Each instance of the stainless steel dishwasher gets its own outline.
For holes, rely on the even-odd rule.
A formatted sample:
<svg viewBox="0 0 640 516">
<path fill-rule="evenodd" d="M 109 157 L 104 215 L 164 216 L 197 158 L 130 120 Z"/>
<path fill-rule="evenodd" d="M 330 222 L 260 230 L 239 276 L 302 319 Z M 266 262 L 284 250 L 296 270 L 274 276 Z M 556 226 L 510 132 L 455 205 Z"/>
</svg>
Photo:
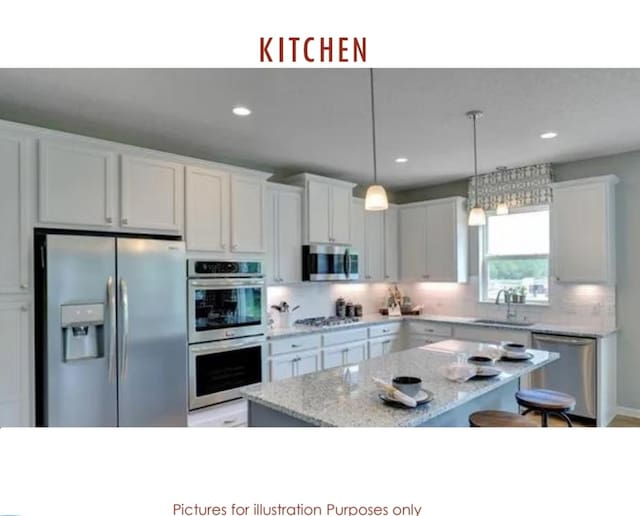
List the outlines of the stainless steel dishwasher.
<svg viewBox="0 0 640 516">
<path fill-rule="evenodd" d="M 559 353 L 561 359 L 531 373 L 531 388 L 545 388 L 563 392 L 576 397 L 576 407 L 570 414 L 596 420 L 597 412 L 596 394 L 597 390 L 596 351 L 596 340 L 592 338 L 587 338 L 553 334 L 543 334 L 533 333 L 532 338 L 532 348 Z"/>
</svg>

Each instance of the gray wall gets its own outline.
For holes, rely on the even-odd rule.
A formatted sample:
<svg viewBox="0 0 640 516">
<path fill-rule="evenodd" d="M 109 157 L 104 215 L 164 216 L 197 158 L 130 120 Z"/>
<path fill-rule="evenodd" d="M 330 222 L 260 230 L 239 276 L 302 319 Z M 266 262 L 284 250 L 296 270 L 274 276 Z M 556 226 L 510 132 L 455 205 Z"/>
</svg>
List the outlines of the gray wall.
<svg viewBox="0 0 640 516">
<path fill-rule="evenodd" d="M 620 180 L 616 190 L 617 294 L 616 304 L 618 329 L 618 406 L 640 410 L 640 151 L 554 165 L 555 181 L 562 181 L 611 174 L 617 175 Z M 460 195 L 466 196 L 467 188 L 467 181 L 458 181 L 447 184 L 397 193 L 397 200 L 402 203 Z M 470 274 L 477 275 L 477 232 L 473 229 L 470 233 Z"/>
</svg>

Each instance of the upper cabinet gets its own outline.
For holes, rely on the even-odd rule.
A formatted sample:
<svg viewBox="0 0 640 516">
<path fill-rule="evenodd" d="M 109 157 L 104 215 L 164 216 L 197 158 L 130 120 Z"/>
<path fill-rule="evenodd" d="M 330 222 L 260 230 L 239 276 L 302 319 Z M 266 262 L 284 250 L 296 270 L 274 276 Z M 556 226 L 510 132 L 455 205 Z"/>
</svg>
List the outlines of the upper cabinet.
<svg viewBox="0 0 640 516">
<path fill-rule="evenodd" d="M 266 244 L 265 219 L 265 182 L 268 175 L 261 177 L 231 173 L 225 168 L 208 168 L 188 166 L 186 172 L 186 247 L 190 251 L 225 253 L 264 253 Z"/>
<path fill-rule="evenodd" d="M 554 183 L 553 188 L 553 200 L 551 208 L 551 267 L 556 281 L 564 283 L 615 283 L 615 184 L 619 181 L 616 176 L 609 175 L 589 179 Z"/>
<path fill-rule="evenodd" d="M 265 181 L 236 175 L 231 175 L 231 252 L 261 253 L 265 251 L 265 229 L 264 224 L 265 214 Z"/>
<path fill-rule="evenodd" d="M 184 205 L 184 195 L 183 191 L 184 179 L 184 166 L 180 164 L 141 156 L 123 155 L 121 161 L 121 214 L 120 223 L 123 228 L 134 230 L 151 230 L 181 233 Z"/>
<path fill-rule="evenodd" d="M 79 138 L 44 138 L 39 140 L 38 151 L 38 191 L 39 195 L 38 222 L 43 225 L 118 230 L 119 231 L 182 234 L 184 205 L 184 166 L 170 161 L 134 154 L 121 154 L 120 172 L 118 176 L 118 146 L 109 147 L 108 144 L 89 143 Z"/>
<path fill-rule="evenodd" d="M 350 241 L 352 249 L 358 253 L 359 273 L 360 280 L 364 280 L 365 274 L 367 257 L 365 241 L 365 217 L 364 200 L 359 198 L 353 198 L 352 201 L 351 222 L 350 233 Z"/>
<path fill-rule="evenodd" d="M 384 225 L 384 255 L 383 278 L 386 281 L 398 281 L 399 277 L 399 210 L 397 206 L 390 205 L 388 209 L 384 211 L 383 215 Z"/>
<path fill-rule="evenodd" d="M 460 197 L 449 198 L 407 205 L 400 208 L 400 218 L 401 280 L 413 281 L 467 282 L 467 256 L 468 236 L 466 220 L 465 199 Z"/>
<path fill-rule="evenodd" d="M 385 247 L 384 238 L 384 215 L 382 211 L 365 211 L 365 250 L 366 260 L 364 264 L 364 279 L 370 281 L 378 281 L 383 279 L 384 275 L 384 251 Z"/>
<path fill-rule="evenodd" d="M 287 178 L 287 183 L 303 187 L 305 193 L 303 210 L 304 214 L 304 226 L 303 236 L 305 243 L 316 244 L 336 244 L 349 245 L 351 241 L 351 227 L 352 191 L 355 184 L 305 173 Z"/>
<path fill-rule="evenodd" d="M 117 193 L 117 154 L 105 148 L 73 140 L 40 139 L 38 150 L 39 175 L 38 179 L 39 201 L 38 219 L 40 223 L 76 226 L 92 226 L 98 228 L 111 228 L 117 224 L 118 210 L 116 197 Z"/>
<path fill-rule="evenodd" d="M 0 262 L 0 294 L 14 294 L 28 291 L 29 265 L 29 228 L 28 183 L 28 141 L 3 130 L 0 134 L 0 221 L 0 247 L 2 255 Z"/>
<path fill-rule="evenodd" d="M 265 268 L 267 281 L 275 284 L 300 282 L 302 278 L 302 225 L 301 221 L 302 209 L 302 189 L 295 187 L 284 185 L 269 184 L 267 190 L 267 214 L 266 218 L 267 234 L 267 252 Z"/>
</svg>

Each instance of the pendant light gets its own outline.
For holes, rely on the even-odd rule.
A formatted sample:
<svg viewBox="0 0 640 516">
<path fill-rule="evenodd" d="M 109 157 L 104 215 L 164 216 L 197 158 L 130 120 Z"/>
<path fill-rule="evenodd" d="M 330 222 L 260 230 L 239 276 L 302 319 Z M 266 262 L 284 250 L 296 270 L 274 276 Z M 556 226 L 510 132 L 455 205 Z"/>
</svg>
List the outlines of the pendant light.
<svg viewBox="0 0 640 516">
<path fill-rule="evenodd" d="M 376 147 L 375 115 L 374 106 L 374 95 L 373 70 L 370 68 L 370 87 L 371 109 L 372 133 L 373 165 L 374 179 L 373 184 L 368 187 L 365 200 L 365 210 L 372 211 L 379 211 L 388 209 L 388 201 L 386 191 L 382 185 L 377 184 L 377 170 Z"/>
<path fill-rule="evenodd" d="M 466 113 L 466 117 L 473 119 L 473 131 L 474 153 L 474 174 L 475 196 L 475 200 L 474 207 L 469 211 L 468 226 L 482 226 L 486 225 L 486 215 L 484 209 L 478 205 L 478 182 L 477 159 L 477 149 L 476 126 L 477 119 L 483 116 L 482 111 L 474 110 Z"/>
<path fill-rule="evenodd" d="M 496 214 L 499 215 L 506 215 L 509 213 L 509 209 L 507 204 L 504 199 L 505 198 L 501 196 L 501 201 L 497 204 L 496 209 Z M 503 166 L 499 166 L 501 167 L 497 167 L 497 171 L 503 173 L 507 171 L 507 167 Z"/>
</svg>

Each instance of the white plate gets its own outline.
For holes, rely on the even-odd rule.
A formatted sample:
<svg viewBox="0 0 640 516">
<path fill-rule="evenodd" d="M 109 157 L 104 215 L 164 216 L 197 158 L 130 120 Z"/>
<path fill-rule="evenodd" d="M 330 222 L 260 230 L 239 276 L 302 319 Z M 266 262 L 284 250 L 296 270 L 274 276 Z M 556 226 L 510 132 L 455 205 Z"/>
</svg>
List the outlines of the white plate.
<svg viewBox="0 0 640 516">
<path fill-rule="evenodd" d="M 493 377 L 498 376 L 501 372 L 500 368 L 489 366 L 477 366 L 476 376 L 481 377 Z"/>
<path fill-rule="evenodd" d="M 418 406 L 429 402 L 434 399 L 434 394 L 430 391 L 423 389 L 421 389 L 417 396 L 414 397 Z M 391 405 L 398 406 L 404 408 L 413 408 L 407 406 L 400 402 L 394 399 L 387 397 L 385 393 L 380 393 L 378 397 L 385 402 Z"/>
</svg>

